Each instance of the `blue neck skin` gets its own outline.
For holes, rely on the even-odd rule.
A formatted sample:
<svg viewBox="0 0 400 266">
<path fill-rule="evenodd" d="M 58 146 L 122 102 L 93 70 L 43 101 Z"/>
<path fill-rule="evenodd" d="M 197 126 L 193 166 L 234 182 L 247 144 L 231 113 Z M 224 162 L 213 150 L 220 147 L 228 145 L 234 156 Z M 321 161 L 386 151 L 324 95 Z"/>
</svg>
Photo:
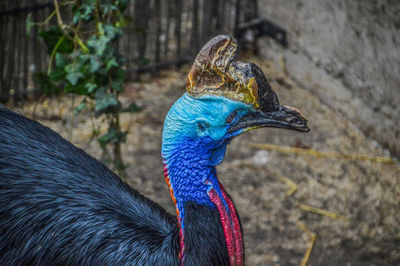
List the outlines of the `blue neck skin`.
<svg viewBox="0 0 400 266">
<path fill-rule="evenodd" d="M 244 114 L 248 108 L 248 105 L 230 100 L 220 96 L 203 96 L 201 99 L 193 98 L 185 93 L 174 105 L 170 110 L 165 120 L 164 125 L 162 153 L 163 158 L 168 170 L 171 187 L 182 222 L 181 226 L 184 227 L 184 203 L 190 201 L 215 207 L 209 198 L 207 191 L 214 188 L 222 199 L 215 167 L 223 160 L 228 143 L 234 136 L 242 133 L 239 132 L 234 135 L 227 135 L 226 115 L 230 114 L 233 110 L 241 110 Z M 199 123 L 205 125 L 199 127 Z"/>
<path fill-rule="evenodd" d="M 216 173 L 215 165 L 219 163 L 223 158 L 227 144 L 221 144 L 219 148 L 213 152 L 207 149 L 211 140 L 206 137 L 195 140 L 184 139 L 177 143 L 176 144 L 172 152 L 166 153 L 162 153 L 167 166 L 171 185 L 181 218 L 184 216 L 184 203 L 190 201 L 205 205 L 214 206 L 207 195 L 207 191 L 214 187 L 218 191 L 220 191 Z"/>
</svg>

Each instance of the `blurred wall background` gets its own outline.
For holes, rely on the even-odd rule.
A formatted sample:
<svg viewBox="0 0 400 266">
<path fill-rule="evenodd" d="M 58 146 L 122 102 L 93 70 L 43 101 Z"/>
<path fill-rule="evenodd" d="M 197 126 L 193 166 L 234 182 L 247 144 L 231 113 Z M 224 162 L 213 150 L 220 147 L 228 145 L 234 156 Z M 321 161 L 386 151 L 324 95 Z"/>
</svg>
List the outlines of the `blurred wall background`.
<svg viewBox="0 0 400 266">
<path fill-rule="evenodd" d="M 337 0 L 325 1 L 311 0 L 303 1 L 281 0 L 259 0 L 260 12 L 261 17 L 266 17 L 288 30 L 289 48 L 284 49 L 271 43 L 261 43 L 262 54 L 266 54 L 270 58 L 275 58 L 278 49 L 283 55 L 289 75 L 295 78 L 297 82 L 319 96 L 320 100 L 326 103 L 354 122 L 366 135 L 375 139 L 389 149 L 392 154 L 400 157 L 400 15 L 400 2 L 396 0 L 362 1 L 351 1 Z"/>
</svg>

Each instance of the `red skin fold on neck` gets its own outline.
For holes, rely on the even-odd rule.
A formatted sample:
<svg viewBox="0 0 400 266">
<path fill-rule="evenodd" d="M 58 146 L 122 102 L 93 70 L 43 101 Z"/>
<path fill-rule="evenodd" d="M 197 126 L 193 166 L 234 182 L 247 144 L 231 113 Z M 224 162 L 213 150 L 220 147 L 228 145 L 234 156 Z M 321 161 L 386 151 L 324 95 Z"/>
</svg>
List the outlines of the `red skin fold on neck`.
<svg viewBox="0 0 400 266">
<path fill-rule="evenodd" d="M 219 182 L 220 189 L 225 200 L 225 201 L 228 205 L 229 210 L 233 229 L 233 233 L 235 246 L 236 262 L 237 263 L 232 265 L 244 265 L 244 260 L 243 262 L 244 254 L 243 239 L 242 232 L 238 216 L 234 205 L 232 201 L 228 195 L 226 193 L 222 185 Z"/>
<path fill-rule="evenodd" d="M 211 201 L 216 205 L 220 218 L 224 233 L 227 248 L 229 256 L 230 266 L 242 266 L 244 261 L 243 260 L 243 241 L 242 234 L 238 217 L 233 203 L 229 197 L 224 190 L 221 184 L 219 184 L 221 191 L 223 197 L 228 206 L 229 214 L 228 214 L 225 206 L 222 200 L 213 187 L 208 193 Z"/>
</svg>

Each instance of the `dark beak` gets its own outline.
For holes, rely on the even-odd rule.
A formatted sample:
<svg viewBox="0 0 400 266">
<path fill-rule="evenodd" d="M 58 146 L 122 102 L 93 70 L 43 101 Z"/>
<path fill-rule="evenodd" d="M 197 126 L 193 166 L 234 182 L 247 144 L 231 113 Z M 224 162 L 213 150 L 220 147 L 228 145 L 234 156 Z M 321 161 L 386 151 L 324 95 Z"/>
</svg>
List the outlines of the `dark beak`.
<svg viewBox="0 0 400 266">
<path fill-rule="evenodd" d="M 243 132 L 258 128 L 265 127 L 269 127 L 290 129 L 303 132 L 307 132 L 310 130 L 307 126 L 307 119 L 302 115 L 300 111 L 292 107 L 279 105 L 274 111 L 268 112 L 264 112 L 260 110 L 255 110 L 251 111 L 245 115 L 227 131 L 231 133 L 237 132 L 239 130 L 243 130 Z"/>
</svg>

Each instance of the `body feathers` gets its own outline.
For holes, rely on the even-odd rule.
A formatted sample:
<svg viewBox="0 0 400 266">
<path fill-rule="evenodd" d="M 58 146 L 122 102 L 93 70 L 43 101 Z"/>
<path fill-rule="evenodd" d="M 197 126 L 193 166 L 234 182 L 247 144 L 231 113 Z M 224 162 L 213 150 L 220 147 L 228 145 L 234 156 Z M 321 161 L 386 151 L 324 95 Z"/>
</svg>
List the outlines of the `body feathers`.
<svg viewBox="0 0 400 266">
<path fill-rule="evenodd" d="M 50 264 L 91 265 L 178 265 L 179 239 L 176 218 L 169 214 L 157 204 L 144 197 L 124 183 L 104 165 L 63 139 L 60 135 L 36 122 L 0 107 L 0 265 L 46 265 Z"/>
</svg>

